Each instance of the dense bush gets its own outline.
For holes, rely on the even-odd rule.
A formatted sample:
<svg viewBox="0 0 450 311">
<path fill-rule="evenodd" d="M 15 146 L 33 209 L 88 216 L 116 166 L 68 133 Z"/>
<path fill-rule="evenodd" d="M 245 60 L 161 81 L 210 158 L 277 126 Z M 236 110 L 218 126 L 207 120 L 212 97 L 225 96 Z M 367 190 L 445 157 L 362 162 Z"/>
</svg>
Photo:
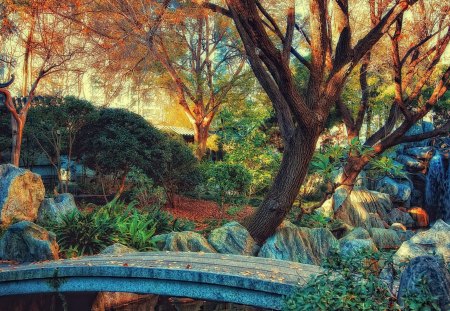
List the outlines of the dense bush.
<svg viewBox="0 0 450 311">
<path fill-rule="evenodd" d="M 384 267 L 392 264 L 391 256 L 383 253 L 362 252 L 351 257 L 336 252 L 329 257 L 323 273 L 310 279 L 305 286 L 298 288 L 295 293 L 288 297 L 285 302 L 284 310 L 293 310 L 300 311 L 304 310 L 343 311 L 365 310 L 370 311 L 401 310 L 415 311 L 424 310 L 436 310 L 435 298 L 431 296 L 429 292 L 422 291 L 423 296 L 411 296 L 407 298 L 407 305 L 403 310 L 396 302 L 396 297 L 391 292 L 384 281 L 380 279 L 379 274 Z"/>
<path fill-rule="evenodd" d="M 116 177 L 117 194 L 120 195 L 125 188 L 127 180 L 132 183 L 137 183 L 139 187 L 130 194 L 141 202 L 153 200 L 152 196 L 157 189 L 155 185 L 163 188 L 168 201 L 173 205 L 175 195 L 181 189 L 187 191 L 195 187 L 199 180 L 200 174 L 197 167 L 197 161 L 191 151 L 183 141 L 162 133 L 151 125 L 141 116 L 123 109 L 104 108 L 100 110 L 97 117 L 83 127 L 79 136 L 84 138 L 78 140 L 76 146 L 76 153 L 88 167 L 96 171 L 101 177 L 107 175 Z M 142 172 L 149 178 L 143 177 Z"/>
<path fill-rule="evenodd" d="M 193 190 L 200 182 L 202 177 L 199 168 L 197 159 L 194 156 L 191 150 L 181 138 L 167 135 L 166 137 L 165 150 L 165 161 L 160 161 L 158 168 L 148 167 L 146 172 L 150 176 L 160 185 L 165 189 L 167 199 L 172 207 L 175 207 L 175 196 L 181 190 L 185 192 Z"/>
<path fill-rule="evenodd" d="M 203 165 L 204 179 L 204 186 L 209 193 L 213 194 L 215 200 L 223 207 L 224 203 L 233 201 L 233 199 L 239 199 L 248 194 L 248 192 L 251 182 L 251 176 L 247 169 L 243 166 L 238 164 L 231 164 L 223 162 L 219 162 L 215 163 L 208 163 Z"/>
<path fill-rule="evenodd" d="M 133 167 L 139 168 L 145 171 L 157 170 L 166 159 L 165 148 L 165 139 L 164 135 L 151 125 L 141 116 L 124 109 L 105 108 L 100 110 L 97 118 L 88 123 L 81 130 L 79 136 L 84 139 L 77 140 L 76 148 L 76 153 L 88 167 L 103 175 L 112 174 L 120 179 L 118 194 L 123 190 L 126 177 Z"/>
<path fill-rule="evenodd" d="M 129 189 L 124 193 L 123 197 L 129 201 L 133 201 L 137 202 L 137 205 L 144 208 L 157 209 L 161 208 L 165 204 L 167 199 L 165 192 L 163 188 L 155 184 L 154 180 L 149 177 L 141 170 L 133 168 L 127 176 L 127 184 Z"/>
</svg>

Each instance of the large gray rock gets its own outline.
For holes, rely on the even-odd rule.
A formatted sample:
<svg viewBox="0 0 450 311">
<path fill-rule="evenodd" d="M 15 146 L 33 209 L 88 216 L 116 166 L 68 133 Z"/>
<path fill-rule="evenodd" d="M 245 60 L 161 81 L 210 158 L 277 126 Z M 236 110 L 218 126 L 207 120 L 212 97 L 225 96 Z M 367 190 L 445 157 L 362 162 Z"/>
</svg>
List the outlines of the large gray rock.
<svg viewBox="0 0 450 311">
<path fill-rule="evenodd" d="M 420 159 L 430 159 L 433 155 L 433 148 L 428 146 L 426 147 L 415 147 L 409 148 L 404 150 L 404 153 L 415 158 Z"/>
<path fill-rule="evenodd" d="M 58 247 L 55 234 L 33 223 L 26 221 L 21 221 L 10 226 L 0 241 L 0 258 L 4 260 L 8 260 L 20 262 L 32 262 L 58 259 Z"/>
<path fill-rule="evenodd" d="M 333 250 L 339 249 L 339 242 L 327 228 L 315 228 L 313 229 L 295 226 L 286 221 L 277 229 L 276 233 L 265 242 L 258 253 L 258 257 L 278 259 L 293 261 L 302 263 L 319 265 L 328 257 Z"/>
<path fill-rule="evenodd" d="M 394 257 L 394 262 L 398 265 L 402 263 L 407 262 L 413 258 L 425 255 L 434 255 L 441 256 L 445 262 L 450 263 L 450 225 L 441 220 L 439 220 L 428 230 L 420 232 L 407 241 L 403 242 L 401 246 L 395 254 Z"/>
<path fill-rule="evenodd" d="M 396 231 L 390 229 L 376 228 L 372 228 L 370 231 L 371 237 L 378 249 L 397 249 L 401 246 L 401 241 Z"/>
<path fill-rule="evenodd" d="M 246 255 L 251 256 L 255 256 L 259 249 L 259 247 L 244 226 L 236 222 L 230 222 L 221 227 L 216 229 L 212 231 L 208 238 L 209 243 L 214 247 L 217 252 L 227 254 Z"/>
<path fill-rule="evenodd" d="M 64 193 L 59 195 L 54 198 L 47 198 L 42 202 L 38 212 L 38 217 L 37 219 L 38 223 L 45 223 L 49 221 L 55 221 L 57 222 L 61 220 L 61 217 L 67 214 L 78 210 L 74 199 L 72 195 L 68 193 Z"/>
<path fill-rule="evenodd" d="M 333 251 L 339 249 L 339 242 L 329 230 L 325 228 L 314 228 L 309 231 L 309 239 L 312 251 L 317 263 L 319 264 L 323 262 Z"/>
<path fill-rule="evenodd" d="M 195 252 L 216 253 L 215 249 L 213 248 L 203 236 L 198 233 L 189 231 L 182 232 L 173 232 L 159 236 L 155 237 L 156 240 L 161 239 L 162 250 L 167 251 Z"/>
<path fill-rule="evenodd" d="M 100 253 L 101 254 L 118 255 L 137 252 L 138 251 L 134 249 L 120 243 L 116 243 L 114 244 L 109 246 L 102 250 Z"/>
<path fill-rule="evenodd" d="M 372 240 L 370 239 L 352 239 L 350 240 L 345 240 L 341 242 L 340 250 L 341 256 L 346 257 L 351 257 L 359 253 L 368 252 L 368 251 L 377 252 L 378 250 L 376 246 Z"/>
<path fill-rule="evenodd" d="M 410 156 L 401 154 L 397 156 L 397 161 L 402 164 L 411 171 L 420 171 L 426 168 L 426 167 L 425 163 L 417 159 Z"/>
<path fill-rule="evenodd" d="M 441 310 L 450 310 L 450 275 L 445 266 L 444 263 L 434 256 L 421 256 L 413 259 L 408 265 L 401 275 L 398 296 L 398 301 L 401 306 L 405 306 L 405 299 L 409 296 L 422 296 L 424 292 L 428 292 L 433 296 L 437 298 L 436 301 Z"/>
<path fill-rule="evenodd" d="M 415 223 L 415 222 L 409 213 L 403 211 L 397 208 L 395 208 L 391 210 L 387 216 L 387 222 L 391 225 L 394 223 L 398 223 L 402 224 L 407 227 L 413 227 Z"/>
<path fill-rule="evenodd" d="M 298 228 L 292 225 L 286 225 L 284 222 L 277 230 L 275 234 L 266 240 L 258 253 L 258 257 L 286 260 L 309 264 L 318 264 L 319 260 L 314 257 L 309 238 L 310 236 L 310 229 L 304 228 Z"/>
<path fill-rule="evenodd" d="M 347 235 L 340 239 L 340 243 L 342 243 L 349 240 L 362 239 L 370 239 L 370 235 L 368 231 L 366 229 L 359 227 L 352 229 Z"/>
<path fill-rule="evenodd" d="M 407 182 L 395 180 L 391 178 L 386 176 L 379 180 L 376 187 L 377 191 L 388 194 L 394 202 L 406 202 L 410 199 L 412 188 L 411 190 L 411 185 Z"/>
<path fill-rule="evenodd" d="M 9 164 L 0 165 L 0 225 L 4 226 L 14 222 L 23 220 L 32 221 L 36 219 L 39 207 L 44 198 L 45 190 L 41 177 L 27 170 L 21 169 Z"/>
<path fill-rule="evenodd" d="M 388 213 L 393 207 L 388 195 L 379 192 L 364 190 L 353 190 L 346 198 L 341 205 L 335 212 L 335 218 L 340 220 L 349 225 L 356 227 L 361 227 L 365 229 L 369 229 L 373 227 L 379 227 L 384 228 L 385 226 L 381 219 L 388 214 Z"/>
</svg>

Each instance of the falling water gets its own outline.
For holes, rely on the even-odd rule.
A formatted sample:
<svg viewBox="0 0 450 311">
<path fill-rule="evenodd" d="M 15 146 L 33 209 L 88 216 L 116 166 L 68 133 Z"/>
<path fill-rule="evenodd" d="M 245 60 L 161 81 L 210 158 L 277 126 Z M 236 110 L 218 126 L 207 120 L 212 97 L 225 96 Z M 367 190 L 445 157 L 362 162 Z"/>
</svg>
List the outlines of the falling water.
<svg viewBox="0 0 450 311">
<path fill-rule="evenodd" d="M 444 157 L 437 151 L 430 161 L 426 179 L 425 200 L 425 205 L 431 219 L 443 218 L 445 222 L 450 222 L 450 164 L 447 169 L 445 168 Z"/>
</svg>

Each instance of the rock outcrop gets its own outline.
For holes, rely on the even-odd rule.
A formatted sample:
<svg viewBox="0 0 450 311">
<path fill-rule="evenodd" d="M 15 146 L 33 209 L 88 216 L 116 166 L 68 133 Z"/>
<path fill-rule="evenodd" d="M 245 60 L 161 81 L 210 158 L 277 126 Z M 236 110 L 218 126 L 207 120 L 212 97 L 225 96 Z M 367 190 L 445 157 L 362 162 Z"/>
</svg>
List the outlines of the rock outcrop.
<svg viewBox="0 0 450 311">
<path fill-rule="evenodd" d="M 394 223 L 399 223 L 409 228 L 413 227 L 415 224 L 415 222 L 411 216 L 408 212 L 405 212 L 398 208 L 395 208 L 391 210 L 387 216 L 387 220 L 388 224 L 392 225 Z"/>
<path fill-rule="evenodd" d="M 408 210 L 408 212 L 412 218 L 415 222 L 415 226 L 417 227 L 424 228 L 429 226 L 429 217 L 427 213 L 423 208 L 418 207 L 414 207 Z"/>
<path fill-rule="evenodd" d="M 216 253 L 216 251 L 201 234 L 195 232 L 187 231 L 182 232 L 173 232 L 166 234 L 160 235 L 155 237 L 156 240 L 160 240 L 159 244 L 160 243 L 162 250 L 167 251 L 196 252 Z"/>
<path fill-rule="evenodd" d="M 450 225 L 439 219 L 429 230 L 423 231 L 416 234 L 407 241 L 403 242 L 401 246 L 395 254 L 394 257 L 394 262 L 398 265 L 404 262 L 407 262 L 413 258 L 425 255 L 434 255 L 441 256 L 445 262 L 450 263 Z"/>
<path fill-rule="evenodd" d="M 32 221 L 36 220 L 39 207 L 44 198 L 45 190 L 41 177 L 27 170 L 19 168 L 9 164 L 0 165 L 0 224 L 4 226 L 21 220 Z"/>
<path fill-rule="evenodd" d="M 231 254 L 253 256 L 257 254 L 259 247 L 250 235 L 246 228 L 240 224 L 236 222 L 230 222 L 221 227 L 217 228 L 211 232 L 208 238 L 209 243 L 217 252 L 227 254 Z"/>
<path fill-rule="evenodd" d="M 371 237 L 378 249 L 382 249 L 386 250 L 391 249 L 397 249 L 401 246 L 401 241 L 396 231 L 395 231 L 391 229 L 375 228 L 371 228 L 370 233 Z"/>
<path fill-rule="evenodd" d="M 339 249 L 339 244 L 330 231 L 324 228 L 310 229 L 309 228 L 297 227 L 285 221 L 277 230 L 275 234 L 265 241 L 258 254 L 259 257 L 287 260 L 303 263 L 319 265 L 330 253 L 334 249 Z"/>
<path fill-rule="evenodd" d="M 432 296 L 436 297 L 436 302 L 441 310 L 450 310 L 450 275 L 443 262 L 436 257 L 432 256 L 421 256 L 413 259 L 408 265 L 401 275 L 398 293 L 398 301 L 401 306 L 405 306 L 405 299 L 408 295 L 415 296 L 413 295 L 420 296 L 424 294 L 424 292 L 429 292 Z"/>
<path fill-rule="evenodd" d="M 385 228 L 387 224 L 384 223 L 383 220 L 393 208 L 389 195 L 373 191 L 363 190 L 353 190 L 343 202 L 340 207 L 335 212 L 335 218 L 340 220 L 354 227 L 361 227 L 368 230 L 375 227 Z"/>
<path fill-rule="evenodd" d="M 0 259 L 21 262 L 33 262 L 47 260 L 53 260 L 58 259 L 58 247 L 54 233 L 50 232 L 35 224 L 27 221 L 21 221 L 10 226 L 5 233 L 0 241 Z"/>
<path fill-rule="evenodd" d="M 368 251 L 376 252 L 378 251 L 377 247 L 371 239 L 354 239 L 350 240 L 346 240 L 341 242 L 340 246 L 341 256 L 346 257 L 351 257 L 359 253 L 370 252 Z"/>
<path fill-rule="evenodd" d="M 67 214 L 78 210 L 74 199 L 72 195 L 68 193 L 64 193 L 59 195 L 54 198 L 50 198 L 44 199 L 38 211 L 38 215 L 37 222 L 40 223 L 45 223 L 49 221 L 49 220 L 57 222 L 61 220 L 61 217 Z"/>
<path fill-rule="evenodd" d="M 125 254 L 130 253 L 134 253 L 138 251 L 134 249 L 120 243 L 116 243 L 114 244 L 109 246 L 104 249 L 100 252 L 100 254 L 117 255 Z"/>
<path fill-rule="evenodd" d="M 380 192 L 388 194 L 391 198 L 393 202 L 404 203 L 408 202 L 411 196 L 412 188 L 408 181 L 400 180 L 395 180 L 389 177 L 384 177 L 378 181 L 376 189 Z"/>
</svg>

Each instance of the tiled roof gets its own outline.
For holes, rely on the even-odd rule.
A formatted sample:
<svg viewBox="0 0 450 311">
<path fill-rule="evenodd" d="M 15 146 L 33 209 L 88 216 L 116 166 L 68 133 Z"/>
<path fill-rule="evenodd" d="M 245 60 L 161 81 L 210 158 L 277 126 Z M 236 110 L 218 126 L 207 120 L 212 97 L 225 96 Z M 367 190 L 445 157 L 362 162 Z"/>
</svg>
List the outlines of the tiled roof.
<svg viewBox="0 0 450 311">
<path fill-rule="evenodd" d="M 194 130 L 190 128 L 184 127 L 175 126 L 161 125 L 157 125 L 156 127 L 160 130 L 168 132 L 173 132 L 180 135 L 187 136 L 194 136 Z"/>
</svg>

